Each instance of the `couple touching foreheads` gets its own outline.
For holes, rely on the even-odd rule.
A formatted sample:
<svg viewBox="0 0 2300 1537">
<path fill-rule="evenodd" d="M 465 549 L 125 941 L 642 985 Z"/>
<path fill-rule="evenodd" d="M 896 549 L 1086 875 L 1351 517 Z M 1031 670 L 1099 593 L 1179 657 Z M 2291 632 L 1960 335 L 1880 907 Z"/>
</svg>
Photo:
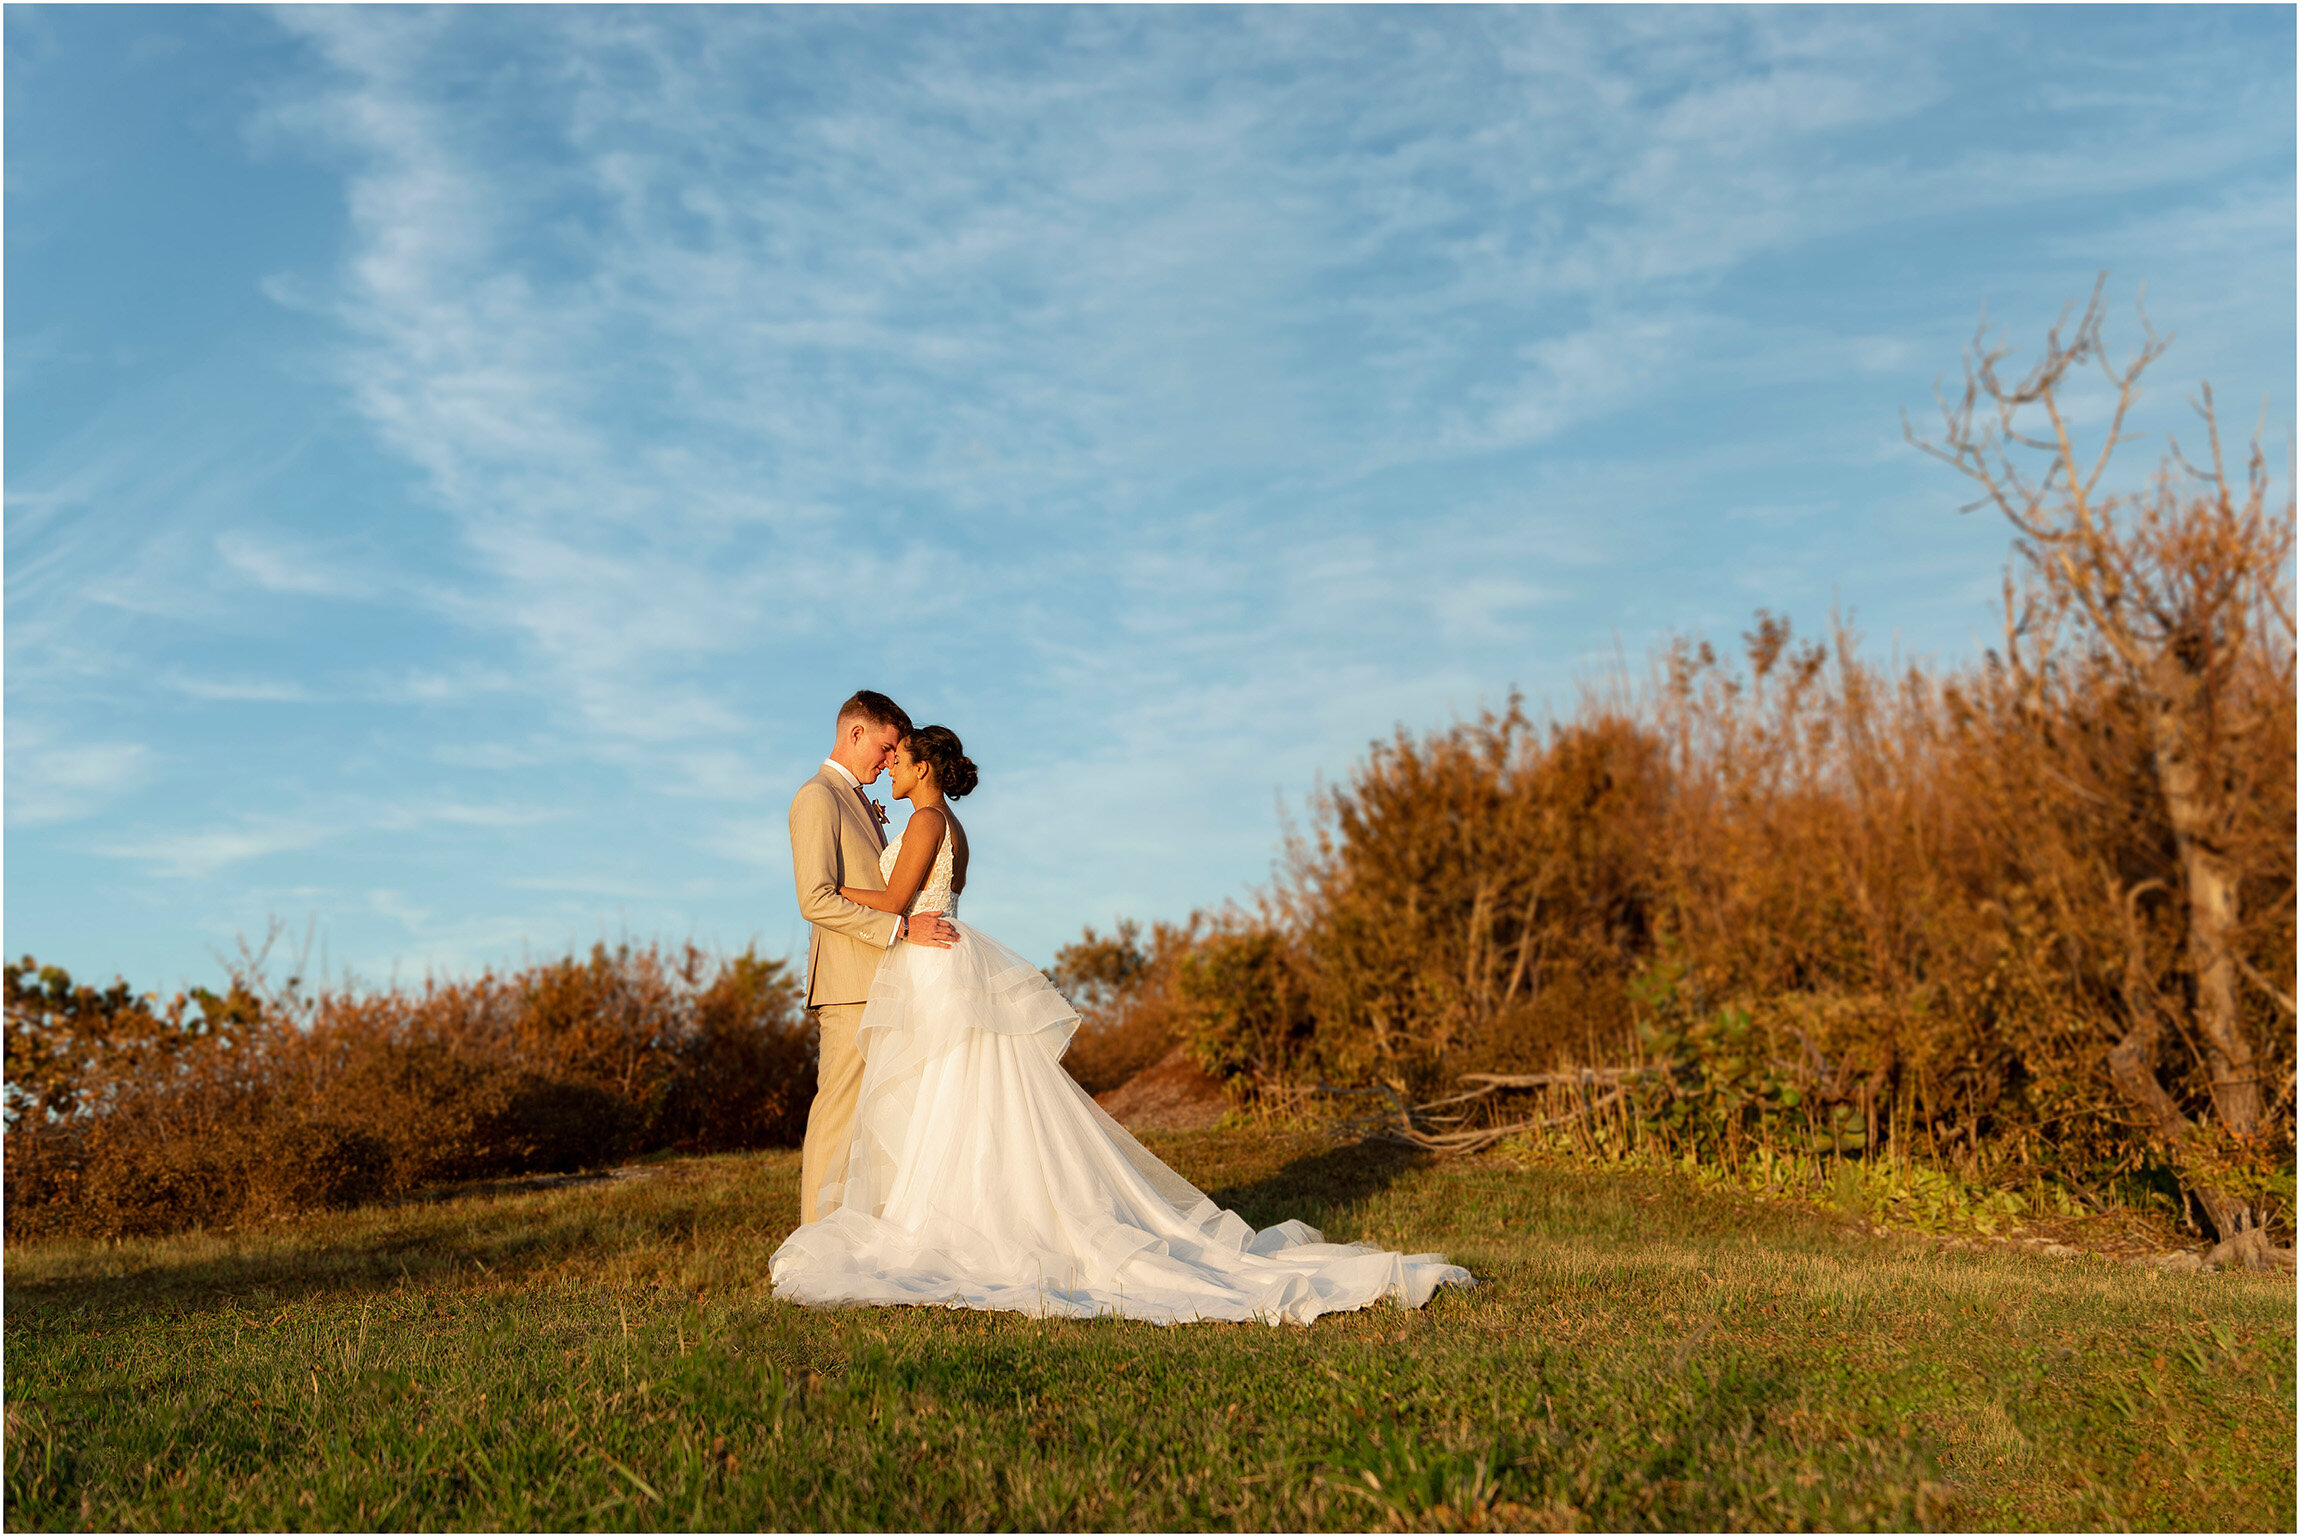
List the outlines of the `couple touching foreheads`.
<svg viewBox="0 0 2300 1537">
<path fill-rule="evenodd" d="M 949 727 L 915 725 L 889 697 L 864 690 L 839 708 L 831 755 L 792 800 L 790 826 L 799 909 L 811 925 L 806 998 L 820 1025 L 819 1076 L 801 1158 L 801 1222 L 770 1262 L 775 1295 L 809 1305 L 927 1303 L 1073 1317 L 1113 1314 L 1160 1323 L 1252 1319 L 1299 1322 L 1386 1299 L 1420 1307 L 1440 1284 L 1470 1284 L 1468 1273 L 1436 1256 L 1325 1242 L 1316 1230 L 1292 1219 L 1258 1232 L 1164 1166 L 1091 1099 L 1059 1064 L 1080 1019 L 1036 965 L 955 917 L 969 866 L 970 840 L 949 803 L 975 788 L 976 768 Z M 884 812 L 864 792 L 884 771 L 913 810 L 897 842 L 887 842 Z"/>
</svg>

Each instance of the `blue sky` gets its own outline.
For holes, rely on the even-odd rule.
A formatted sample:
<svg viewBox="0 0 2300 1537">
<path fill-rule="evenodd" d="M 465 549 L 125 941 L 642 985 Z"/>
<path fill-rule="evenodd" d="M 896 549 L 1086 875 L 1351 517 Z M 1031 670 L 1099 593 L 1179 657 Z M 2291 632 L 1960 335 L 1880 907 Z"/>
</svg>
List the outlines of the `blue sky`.
<svg viewBox="0 0 2300 1537">
<path fill-rule="evenodd" d="M 212 9 L 6 8 L 6 950 L 159 989 L 213 978 L 235 935 L 284 918 L 337 978 L 406 982 L 625 937 L 798 949 L 783 813 L 846 691 L 872 685 L 961 733 L 982 769 L 967 917 L 1042 960 L 1089 922 L 1182 915 L 1268 880 L 1280 814 L 1398 725 L 1431 729 L 1521 687 L 1538 708 L 1683 630 L 1729 639 L 1763 605 L 1813 628 L 1841 601 L 1880 651 L 1958 661 L 1987 633 L 2007 539 L 1898 434 L 1987 312 L 2023 343 L 2108 269 L 2124 336 L 2136 287 L 2176 335 L 2142 425 L 2175 428 L 2199 378 L 2282 459 L 2295 381 L 2294 18 L 2290 8 L 1664 10 Z"/>
</svg>

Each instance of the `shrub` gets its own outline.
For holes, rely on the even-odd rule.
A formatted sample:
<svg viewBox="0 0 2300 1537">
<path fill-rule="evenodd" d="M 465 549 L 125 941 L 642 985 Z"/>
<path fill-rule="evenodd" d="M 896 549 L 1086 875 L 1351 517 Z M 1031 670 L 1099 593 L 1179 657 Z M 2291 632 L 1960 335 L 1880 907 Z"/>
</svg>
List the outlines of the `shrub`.
<svg viewBox="0 0 2300 1537">
<path fill-rule="evenodd" d="M 1180 1041 L 1176 970 L 1208 924 L 1203 914 L 1194 914 L 1185 924 L 1154 923 L 1146 946 L 1139 923 L 1124 919 L 1106 936 L 1087 928 L 1079 940 L 1059 950 L 1051 974 L 1054 984 L 1081 1015 L 1081 1023 L 1064 1058 L 1064 1065 L 1087 1092 L 1098 1095 L 1120 1086 L 1164 1057 Z"/>
<path fill-rule="evenodd" d="M 659 1098 L 654 1122 L 645 1134 L 650 1143 L 693 1151 L 800 1145 L 814 1091 L 814 1043 L 803 1024 L 800 987 L 784 965 L 744 954 L 727 963 L 695 998 L 690 1028 L 674 1040 L 675 1071 Z"/>
<path fill-rule="evenodd" d="M 519 973 L 403 990 L 306 995 L 264 987 L 257 956 L 221 995 L 197 990 L 160 1006 L 120 985 L 98 992 L 29 959 L 7 968 L 9 1110 L 6 1150 L 8 1236 L 67 1232 L 111 1236 L 231 1223 L 315 1208 L 341 1207 L 443 1181 L 592 1168 L 656 1147 L 715 1150 L 797 1143 L 813 1088 L 813 1050 L 787 966 L 745 953 L 718 964 L 690 946 L 679 952 L 606 947 Z"/>
<path fill-rule="evenodd" d="M 1538 733 L 1514 696 L 1506 709 L 1418 740 L 1404 734 L 1375 747 L 1366 765 L 1315 801 L 1312 833 L 1293 841 L 1281 912 L 1301 944 L 1321 1063 L 1345 1077 L 1390 1076 L 1423 1088 L 1463 1070 L 1527 1070 L 1623 1047 L 1629 1022 L 1620 987 L 1649 938 L 1665 780 L 1661 747 L 1648 730 L 1610 710 Z"/>
<path fill-rule="evenodd" d="M 394 1150 L 386 1139 L 364 1125 L 328 1116 L 286 1113 L 270 1116 L 243 1144 L 248 1154 L 244 1191 L 237 1215 L 257 1216 L 349 1207 L 375 1199 L 393 1186 Z"/>
<path fill-rule="evenodd" d="M 1285 934 L 1265 924 L 1240 925 L 1211 931 L 1180 958 L 1175 977 L 1178 1035 L 1201 1069 L 1243 1098 L 1323 1067 L 1302 958 Z"/>
</svg>

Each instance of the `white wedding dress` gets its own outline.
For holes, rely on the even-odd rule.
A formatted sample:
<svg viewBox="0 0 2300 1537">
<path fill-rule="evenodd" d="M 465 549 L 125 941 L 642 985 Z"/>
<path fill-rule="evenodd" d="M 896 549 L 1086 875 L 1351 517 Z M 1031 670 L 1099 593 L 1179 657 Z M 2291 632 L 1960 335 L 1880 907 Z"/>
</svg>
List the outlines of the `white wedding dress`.
<svg viewBox="0 0 2300 1537">
<path fill-rule="evenodd" d="M 1385 1299 L 1419 1308 L 1441 1284 L 1470 1285 L 1470 1273 L 1435 1254 L 1404 1255 L 1364 1245 L 1326 1243 L 1318 1231 L 1292 1219 L 1257 1233 L 1157 1160 L 1083 1091 L 1059 1064 L 1079 1017 L 1034 965 L 977 930 L 958 923 L 959 941 L 948 950 L 898 943 L 880 966 L 857 1034 L 866 1064 L 846 1169 L 819 1193 L 820 1219 L 794 1231 L 770 1261 L 774 1295 L 806 1305 L 934 1304 L 1062 1317 L 1116 1315 L 1163 1324 L 1221 1320 L 1307 1323 L 1322 1313 L 1361 1308 Z M 910 911 L 954 915 L 952 843 L 948 834 Z M 881 867 L 890 872 L 899 846 L 888 846 Z"/>
</svg>

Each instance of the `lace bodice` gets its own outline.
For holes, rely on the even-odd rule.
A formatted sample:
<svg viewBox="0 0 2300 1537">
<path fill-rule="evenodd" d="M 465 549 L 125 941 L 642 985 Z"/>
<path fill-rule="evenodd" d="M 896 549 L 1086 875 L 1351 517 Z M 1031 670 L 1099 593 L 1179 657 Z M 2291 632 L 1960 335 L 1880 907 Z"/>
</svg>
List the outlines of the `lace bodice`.
<svg viewBox="0 0 2300 1537">
<path fill-rule="evenodd" d="M 955 844 L 946 825 L 940 849 L 921 887 L 904 910 L 906 914 L 937 913 L 947 916 L 955 916 L 957 900 L 953 887 L 955 864 Z M 900 840 L 887 844 L 880 857 L 882 880 L 891 879 L 901 846 Z"/>
</svg>

